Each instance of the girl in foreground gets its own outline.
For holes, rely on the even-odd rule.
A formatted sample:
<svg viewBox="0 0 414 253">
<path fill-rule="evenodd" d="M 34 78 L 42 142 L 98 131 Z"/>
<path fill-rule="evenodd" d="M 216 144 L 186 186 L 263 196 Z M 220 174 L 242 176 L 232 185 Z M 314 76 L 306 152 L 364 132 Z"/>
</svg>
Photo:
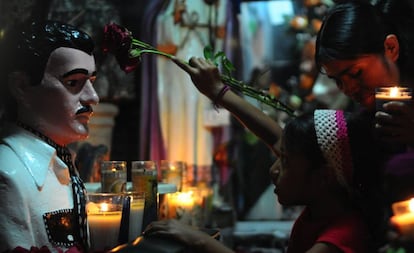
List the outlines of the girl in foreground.
<svg viewBox="0 0 414 253">
<path fill-rule="evenodd" d="M 198 58 L 191 58 L 188 65 L 176 59 L 175 63 L 188 73 L 198 90 L 213 101 L 227 109 L 242 123 L 264 141 L 276 154 L 279 158 L 269 171 L 278 200 L 283 205 L 301 205 L 305 207 L 300 217 L 296 220 L 289 240 L 288 253 L 320 253 L 339 252 L 352 253 L 373 252 L 380 240 L 376 233 L 384 232 L 375 225 L 384 223 L 378 220 L 382 218 L 379 197 L 380 180 L 378 167 L 381 163 L 371 134 L 372 118 L 355 114 L 351 116 L 342 111 L 328 110 L 317 110 L 313 113 L 294 118 L 282 129 L 277 123 L 227 88 L 221 81 L 219 72 L 216 66 L 208 61 Z M 143 233 L 147 236 L 162 236 L 177 239 L 195 252 L 233 252 L 220 242 L 193 228 L 184 225 L 175 220 L 164 220 L 151 223 Z"/>
</svg>

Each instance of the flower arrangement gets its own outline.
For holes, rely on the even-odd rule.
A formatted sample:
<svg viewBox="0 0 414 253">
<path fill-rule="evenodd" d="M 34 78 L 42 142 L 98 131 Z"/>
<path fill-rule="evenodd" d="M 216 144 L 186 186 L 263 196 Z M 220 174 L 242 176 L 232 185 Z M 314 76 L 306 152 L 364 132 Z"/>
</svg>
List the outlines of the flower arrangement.
<svg viewBox="0 0 414 253">
<path fill-rule="evenodd" d="M 104 26 L 104 35 L 102 45 L 103 53 L 113 53 L 123 72 L 129 73 L 135 70 L 140 61 L 143 54 L 153 54 L 163 56 L 171 59 L 175 56 L 165 53 L 150 45 L 134 38 L 133 37 L 131 32 L 126 29 L 126 28 L 114 23 L 111 23 Z M 294 116 L 294 110 L 274 97 L 274 96 L 262 90 L 259 90 L 244 82 L 237 80 L 231 76 L 231 72 L 235 69 L 233 65 L 223 52 L 214 52 L 211 46 L 204 47 L 204 56 L 207 60 L 211 60 L 216 66 L 220 66 L 222 69 L 221 80 L 232 89 L 245 95 L 253 98 L 278 110 L 286 112 L 289 116 Z"/>
</svg>

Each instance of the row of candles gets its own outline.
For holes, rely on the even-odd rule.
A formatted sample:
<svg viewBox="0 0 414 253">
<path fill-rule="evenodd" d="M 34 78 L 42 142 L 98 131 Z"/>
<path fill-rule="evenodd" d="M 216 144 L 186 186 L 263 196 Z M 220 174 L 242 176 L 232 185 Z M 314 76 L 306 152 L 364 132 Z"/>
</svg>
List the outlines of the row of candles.
<svg viewBox="0 0 414 253">
<path fill-rule="evenodd" d="M 89 193 L 89 202 L 87 207 L 92 249 L 96 250 L 109 249 L 125 241 L 120 238 L 126 231 L 120 231 L 120 227 L 125 221 L 126 213 L 128 213 L 127 219 L 129 230 L 128 242 L 140 236 L 142 230 L 153 220 L 160 219 L 175 218 L 189 225 L 203 226 L 206 204 L 212 192 L 206 187 L 190 187 L 182 183 L 186 168 L 184 162 L 160 161 L 159 167 L 155 161 L 132 161 L 131 166 L 132 191 L 128 192 L 127 179 L 127 163 L 123 161 L 102 161 L 101 166 L 101 187 L 100 192 Z M 157 183 L 163 183 L 174 186 L 175 190 L 168 194 L 157 194 Z M 124 205 L 127 199 L 130 205 Z"/>
<path fill-rule="evenodd" d="M 149 195 L 151 198 L 152 189 L 146 193 L 144 188 L 146 183 L 143 179 L 148 181 L 149 178 L 144 175 L 148 174 L 151 175 L 152 170 L 156 176 L 156 167 L 150 167 L 146 161 L 134 161 L 134 175 L 132 185 L 132 191 L 127 191 L 127 165 L 126 161 L 104 161 L 100 163 L 101 187 L 98 192 L 92 192 L 88 193 L 87 213 L 90 232 L 90 241 L 92 250 L 108 250 L 122 243 L 133 240 L 141 234 L 142 226 L 144 218 L 144 211 L 149 202 L 146 201 Z"/>
</svg>

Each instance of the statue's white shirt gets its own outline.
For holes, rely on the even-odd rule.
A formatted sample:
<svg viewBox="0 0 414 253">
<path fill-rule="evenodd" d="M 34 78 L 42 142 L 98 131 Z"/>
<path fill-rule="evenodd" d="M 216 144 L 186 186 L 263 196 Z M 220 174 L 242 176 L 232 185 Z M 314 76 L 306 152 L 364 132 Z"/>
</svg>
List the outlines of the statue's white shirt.
<svg viewBox="0 0 414 253">
<path fill-rule="evenodd" d="M 65 215 L 73 209 L 73 196 L 68 169 L 62 160 L 57 157 L 55 149 L 33 134 L 16 126 L 7 126 L 7 135 L 1 139 L 0 148 L 0 199 L 1 203 L 0 210 L 0 252 L 20 246 L 28 249 L 32 246 L 40 247 L 47 246 L 51 251 L 55 247 L 66 249 L 65 245 L 52 243 L 49 235 L 54 232 L 47 229 L 45 214 L 53 214 L 58 213 Z"/>
</svg>

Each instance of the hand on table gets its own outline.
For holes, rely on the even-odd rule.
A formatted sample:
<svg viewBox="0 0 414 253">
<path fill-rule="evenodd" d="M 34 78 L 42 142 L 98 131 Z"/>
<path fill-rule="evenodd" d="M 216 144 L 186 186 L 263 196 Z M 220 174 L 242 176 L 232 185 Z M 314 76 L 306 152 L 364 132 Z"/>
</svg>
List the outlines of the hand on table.
<svg viewBox="0 0 414 253">
<path fill-rule="evenodd" d="M 197 229 L 184 224 L 180 221 L 173 219 L 169 219 L 171 220 L 166 220 L 156 221 L 149 224 L 143 233 L 145 237 L 150 236 L 157 236 L 174 239 L 179 241 L 183 243 L 188 246 L 192 246 L 201 240 L 206 239 L 210 237 L 209 235 Z"/>
</svg>

